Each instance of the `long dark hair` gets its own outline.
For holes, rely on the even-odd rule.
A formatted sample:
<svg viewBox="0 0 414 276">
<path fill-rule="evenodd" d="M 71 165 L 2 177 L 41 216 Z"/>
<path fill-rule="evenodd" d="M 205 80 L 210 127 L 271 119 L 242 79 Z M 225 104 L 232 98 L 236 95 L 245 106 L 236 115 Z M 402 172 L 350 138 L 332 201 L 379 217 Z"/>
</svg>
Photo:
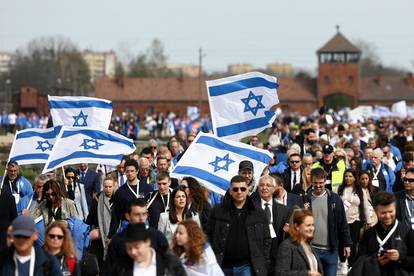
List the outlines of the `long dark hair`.
<svg viewBox="0 0 414 276">
<path fill-rule="evenodd" d="M 202 212 L 207 205 L 209 205 L 209 203 L 206 197 L 206 192 L 204 187 L 200 185 L 198 181 L 195 178 L 191 177 L 183 177 L 182 181 L 186 180 L 189 189 L 192 201 L 191 202 L 191 209 L 199 213 L 203 213 Z"/>
<path fill-rule="evenodd" d="M 337 191 L 338 195 L 342 196 L 343 194 L 343 192 L 346 186 L 345 176 L 347 173 L 351 173 L 353 176 L 355 180 L 354 184 L 353 185 L 353 192 L 357 193 L 358 195 L 358 190 L 360 190 L 362 195 L 362 190 L 358 182 L 358 178 L 357 173 L 354 169 L 346 169 L 344 173 L 342 184 L 339 186 Z"/>
<path fill-rule="evenodd" d="M 376 192 L 376 188 L 372 185 L 372 180 L 370 172 L 366 170 L 361 170 L 363 171 L 360 171 L 358 180 L 360 184 L 360 180 L 363 174 L 367 175 L 369 180 L 367 189 L 372 199 Z M 362 189 L 362 186 L 361 187 Z"/>
<path fill-rule="evenodd" d="M 50 188 L 56 195 L 55 199 L 56 197 L 59 206 L 61 206 L 63 196 L 62 191 L 60 187 L 60 185 L 58 181 L 51 179 L 44 184 L 44 190 L 43 190 L 45 194 Z M 50 202 L 48 196 L 46 199 L 47 204 L 46 204 L 49 208 L 52 207 L 52 203 Z"/>
<path fill-rule="evenodd" d="M 169 219 L 171 223 L 176 224 L 178 221 L 176 209 L 175 204 L 175 197 L 177 193 L 179 191 L 184 193 L 186 198 L 186 204 L 183 211 L 183 216 L 182 220 L 184 220 L 187 218 L 191 217 L 191 212 L 189 212 L 188 207 L 187 197 L 187 193 L 185 192 L 185 188 L 181 186 L 179 186 L 173 190 L 171 194 L 171 196 L 172 200 L 170 201 L 169 214 Z"/>
</svg>

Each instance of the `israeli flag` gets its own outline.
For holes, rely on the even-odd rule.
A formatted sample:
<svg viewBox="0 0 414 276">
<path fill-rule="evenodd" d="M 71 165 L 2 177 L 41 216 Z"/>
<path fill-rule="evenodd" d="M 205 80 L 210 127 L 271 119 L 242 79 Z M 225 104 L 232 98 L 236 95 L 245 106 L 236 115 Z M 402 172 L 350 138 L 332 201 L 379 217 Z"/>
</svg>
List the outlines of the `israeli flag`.
<svg viewBox="0 0 414 276">
<path fill-rule="evenodd" d="M 63 96 L 61 97 L 48 95 L 50 111 L 54 126 L 62 125 L 72 127 L 92 127 L 108 129 L 111 120 L 112 112 L 112 102 L 107 100 L 89 97 L 81 97 Z"/>
<path fill-rule="evenodd" d="M 254 167 L 254 175 L 255 179 L 259 179 L 263 171 L 273 156 L 267 151 L 242 143 L 219 138 L 214 135 L 200 132 L 173 169 L 172 175 L 178 178 L 187 176 L 191 176 L 197 179 L 210 190 L 220 194 L 224 195 L 229 186 L 231 178 L 238 174 L 239 164 L 241 161 L 248 160 L 252 162 Z"/>
<path fill-rule="evenodd" d="M 63 127 L 56 139 L 56 142 L 49 156 L 42 173 L 45 173 L 61 166 L 85 163 L 91 163 L 118 166 L 123 156 L 134 152 L 136 148 L 132 140 L 112 131 L 108 130 L 89 128 Z"/>
<path fill-rule="evenodd" d="M 35 128 L 31 128 L 20 131 L 17 131 L 14 140 L 9 156 L 9 160 L 16 161 L 19 165 L 36 164 L 45 164 L 52 150 L 55 143 L 56 137 L 59 133 L 61 127 L 56 127 L 54 128 L 43 129 Z"/>
<path fill-rule="evenodd" d="M 221 79 L 206 81 L 214 133 L 219 137 L 235 140 L 254 135 L 271 126 L 276 117 L 275 112 L 270 108 L 279 103 L 277 92 L 278 85 L 277 78 L 257 72 L 252 72 Z"/>
</svg>

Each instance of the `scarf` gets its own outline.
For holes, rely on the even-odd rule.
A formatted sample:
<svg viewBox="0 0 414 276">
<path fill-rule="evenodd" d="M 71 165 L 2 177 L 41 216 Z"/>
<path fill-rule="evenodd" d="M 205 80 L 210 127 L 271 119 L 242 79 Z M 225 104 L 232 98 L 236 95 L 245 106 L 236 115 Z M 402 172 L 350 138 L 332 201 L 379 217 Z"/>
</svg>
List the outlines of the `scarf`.
<svg viewBox="0 0 414 276">
<path fill-rule="evenodd" d="M 104 250 L 104 256 L 106 256 L 107 250 L 107 248 L 106 241 L 110 226 L 111 218 L 111 206 L 110 199 L 102 192 L 99 196 L 98 200 L 98 204 L 97 208 L 98 212 L 98 221 L 99 229 Z"/>
</svg>

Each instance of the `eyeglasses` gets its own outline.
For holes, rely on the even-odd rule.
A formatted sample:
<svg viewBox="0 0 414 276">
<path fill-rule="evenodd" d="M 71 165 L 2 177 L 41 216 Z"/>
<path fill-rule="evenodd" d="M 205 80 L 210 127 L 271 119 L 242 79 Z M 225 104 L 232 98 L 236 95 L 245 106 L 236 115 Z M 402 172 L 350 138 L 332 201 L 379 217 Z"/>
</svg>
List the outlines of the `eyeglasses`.
<svg viewBox="0 0 414 276">
<path fill-rule="evenodd" d="M 46 197 L 56 197 L 56 193 L 54 192 L 50 193 L 46 193 Z"/>
<path fill-rule="evenodd" d="M 242 192 L 244 192 L 248 189 L 245 187 L 233 187 L 232 190 L 234 192 L 238 192 L 240 190 Z"/>
<path fill-rule="evenodd" d="M 65 178 L 70 179 L 75 179 L 75 176 L 68 176 Z"/>
<path fill-rule="evenodd" d="M 158 147 L 156 146 L 151 146 L 151 149 L 156 149 Z"/>
<path fill-rule="evenodd" d="M 49 234 L 48 237 L 51 239 L 55 239 L 62 240 L 64 237 L 64 235 L 53 234 Z"/>
<path fill-rule="evenodd" d="M 403 181 L 406 182 L 413 183 L 414 182 L 414 178 L 403 178 Z"/>
<path fill-rule="evenodd" d="M 289 163 L 296 164 L 301 162 L 297 160 L 292 160 L 288 162 L 291 162 Z"/>
<path fill-rule="evenodd" d="M 188 189 L 188 186 L 186 185 L 181 185 L 181 187 L 185 188 L 183 189 Z"/>
<path fill-rule="evenodd" d="M 194 140 L 187 140 L 188 143 L 192 143 Z"/>
</svg>

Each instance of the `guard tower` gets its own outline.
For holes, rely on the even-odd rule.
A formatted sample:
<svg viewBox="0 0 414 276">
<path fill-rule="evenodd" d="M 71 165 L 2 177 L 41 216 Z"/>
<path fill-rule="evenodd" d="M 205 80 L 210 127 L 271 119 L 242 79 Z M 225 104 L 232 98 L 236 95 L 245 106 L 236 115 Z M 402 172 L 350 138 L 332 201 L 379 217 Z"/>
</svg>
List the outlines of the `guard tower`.
<svg viewBox="0 0 414 276">
<path fill-rule="evenodd" d="M 323 105 L 329 108 L 337 109 L 343 107 L 353 107 L 358 105 L 360 82 L 360 72 L 359 63 L 361 51 L 356 47 L 347 39 L 341 33 L 337 25 L 337 34 L 331 39 L 321 48 L 317 51 L 318 61 L 317 99 L 319 108 Z"/>
</svg>

